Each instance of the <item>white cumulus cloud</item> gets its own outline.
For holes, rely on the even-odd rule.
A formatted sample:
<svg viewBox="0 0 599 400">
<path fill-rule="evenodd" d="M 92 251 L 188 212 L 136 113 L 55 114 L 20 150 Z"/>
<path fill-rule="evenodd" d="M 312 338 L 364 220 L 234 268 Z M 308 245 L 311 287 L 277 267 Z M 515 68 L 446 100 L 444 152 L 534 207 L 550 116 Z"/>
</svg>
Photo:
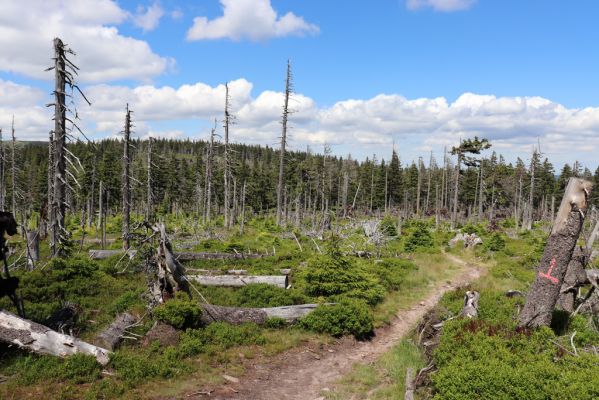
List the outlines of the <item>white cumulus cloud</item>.
<svg viewBox="0 0 599 400">
<path fill-rule="evenodd" d="M 164 10 L 163 9 L 158 2 L 156 2 L 146 8 L 142 6 L 138 7 L 138 13 L 133 16 L 133 23 L 140 28 L 145 32 L 151 31 L 157 28 L 159 24 L 160 20 L 164 14 Z"/>
<path fill-rule="evenodd" d="M 450 12 L 464 10 L 469 9 L 478 0 L 407 0 L 406 3 L 407 8 L 411 10 L 415 10 L 423 8 L 431 8 L 437 11 L 446 12 Z"/>
<path fill-rule="evenodd" d="M 282 16 L 277 15 L 271 4 L 270 0 L 220 0 L 223 8 L 223 15 L 211 20 L 204 16 L 194 17 L 193 24 L 187 34 L 187 40 L 221 39 L 226 38 L 234 40 L 248 39 L 254 41 L 293 35 L 300 36 L 311 34 L 317 34 L 319 30 L 318 26 L 307 22 L 301 17 L 289 12 Z"/>
<path fill-rule="evenodd" d="M 52 79 L 53 74 L 43 70 L 51 64 L 53 37 L 59 37 L 79 54 L 73 59 L 80 68 L 80 81 L 93 82 L 127 79 L 147 80 L 164 72 L 174 64 L 174 60 L 155 54 L 145 41 L 122 35 L 115 26 L 129 19 L 130 14 L 113 1 L 107 0 L 27 0 L 27 8 L 19 1 L 0 1 L 0 71 L 13 72 L 40 79 Z M 147 28 L 151 25 L 146 20 Z"/>
</svg>

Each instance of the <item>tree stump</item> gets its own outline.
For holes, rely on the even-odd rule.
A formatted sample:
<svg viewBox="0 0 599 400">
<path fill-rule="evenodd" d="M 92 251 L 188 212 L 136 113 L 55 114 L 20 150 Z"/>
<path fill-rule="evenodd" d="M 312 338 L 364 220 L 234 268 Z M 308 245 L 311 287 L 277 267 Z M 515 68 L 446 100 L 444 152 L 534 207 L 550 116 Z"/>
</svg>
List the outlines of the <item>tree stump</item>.
<svg viewBox="0 0 599 400">
<path fill-rule="evenodd" d="M 570 178 L 550 235 L 547 241 L 541 261 L 536 270 L 536 278 L 528 292 L 525 305 L 519 317 L 519 325 L 531 327 L 548 326 L 551 322 L 553 311 L 559 296 L 566 272 L 583 225 L 588 197 L 593 185 L 588 181 L 577 178 Z"/>
</svg>

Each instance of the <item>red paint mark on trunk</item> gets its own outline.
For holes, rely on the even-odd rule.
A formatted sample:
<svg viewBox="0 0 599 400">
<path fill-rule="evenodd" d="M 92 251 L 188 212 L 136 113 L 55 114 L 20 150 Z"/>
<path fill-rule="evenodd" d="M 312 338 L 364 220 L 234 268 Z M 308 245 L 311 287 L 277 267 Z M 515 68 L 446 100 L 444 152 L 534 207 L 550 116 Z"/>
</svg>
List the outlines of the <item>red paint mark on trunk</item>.
<svg viewBox="0 0 599 400">
<path fill-rule="evenodd" d="M 551 261 L 549 269 L 548 269 L 547 273 L 545 273 L 539 272 L 539 276 L 548 279 L 554 284 L 558 284 L 558 278 L 555 277 L 551 275 L 553 269 L 556 265 L 556 260 L 554 256 Z"/>
</svg>

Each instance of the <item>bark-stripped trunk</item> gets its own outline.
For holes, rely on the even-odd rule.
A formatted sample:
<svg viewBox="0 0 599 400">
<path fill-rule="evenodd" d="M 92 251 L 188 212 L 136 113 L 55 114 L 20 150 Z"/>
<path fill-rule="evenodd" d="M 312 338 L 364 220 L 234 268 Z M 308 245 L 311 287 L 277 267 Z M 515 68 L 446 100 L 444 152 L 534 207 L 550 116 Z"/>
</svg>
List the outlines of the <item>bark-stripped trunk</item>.
<svg viewBox="0 0 599 400">
<path fill-rule="evenodd" d="M 11 179 L 12 187 L 11 196 L 12 194 L 11 201 L 12 201 L 11 208 L 13 216 L 17 219 L 17 212 L 16 214 L 17 206 L 17 192 L 16 175 L 17 171 L 16 164 L 16 154 L 15 147 L 16 141 L 14 123 L 14 114 L 12 120 L 12 139 L 11 144 L 12 142 L 11 151 Z"/>
<path fill-rule="evenodd" d="M 0 128 L 0 211 L 5 211 L 5 191 L 6 193 L 5 184 L 5 170 L 4 172 L 5 165 L 4 161 L 5 161 L 4 145 L 2 137 L 2 128 Z"/>
<path fill-rule="evenodd" d="M 52 256 L 60 256 L 64 255 L 64 248 L 68 238 L 68 233 L 65 228 L 66 200 L 66 106 L 65 101 L 66 79 L 66 62 L 65 49 L 63 43 L 59 38 L 54 39 L 55 61 L 55 88 L 54 92 L 55 100 L 53 143 L 53 192 L 50 215 L 50 221 L 51 236 L 50 245 Z"/>
<path fill-rule="evenodd" d="M 213 156 L 214 140 L 215 132 L 216 128 L 212 128 L 211 132 L 209 145 L 207 150 L 206 163 L 205 186 L 206 193 L 205 197 L 206 205 L 205 203 L 203 223 L 210 222 L 211 214 L 212 187 L 212 178 Z"/>
<path fill-rule="evenodd" d="M 126 111 L 126 115 L 124 131 L 123 152 L 123 185 L 122 202 L 123 218 L 122 231 L 123 247 L 125 251 L 130 248 L 130 219 L 131 197 L 130 172 L 131 161 L 130 158 L 130 145 L 131 123 L 131 113 L 127 103 Z"/>
<path fill-rule="evenodd" d="M 137 322 L 137 318 L 128 313 L 123 313 L 116 316 L 115 320 L 105 329 L 98 335 L 95 341 L 98 344 L 110 350 L 114 350 L 119 345 L 126 330 Z"/>
<path fill-rule="evenodd" d="M 0 340 L 11 345 L 16 345 L 21 348 L 38 353 L 64 357 L 78 353 L 93 355 L 100 364 L 105 365 L 109 362 L 109 351 L 105 349 L 82 341 L 74 337 L 56 332 L 45 326 L 16 316 L 6 311 L 0 310 Z"/>
<path fill-rule="evenodd" d="M 224 173 L 223 171 L 224 179 L 224 225 L 227 229 L 230 228 L 231 223 L 230 204 L 230 170 L 229 147 L 229 130 L 231 119 L 229 108 L 229 101 L 230 101 L 228 84 L 225 84 L 225 104 L 223 125 L 224 129 Z"/>
<path fill-rule="evenodd" d="M 153 202 L 152 179 L 152 137 L 149 137 L 148 142 L 147 156 L 147 160 L 146 195 L 146 219 L 148 222 L 152 221 L 153 215 Z"/>
<path fill-rule="evenodd" d="M 581 231 L 587 206 L 587 200 L 592 186 L 590 182 L 577 178 L 570 178 L 551 233 L 547 241 L 541 261 L 537 269 L 537 275 L 528 293 L 525 305 L 519 317 L 519 326 L 547 326 L 551 323 L 552 313 L 559 296 L 561 287 L 577 241 Z"/>
<path fill-rule="evenodd" d="M 266 308 L 227 307 L 204 304 L 203 306 L 204 312 L 202 313 L 201 320 L 204 325 L 219 321 L 237 325 L 250 322 L 260 325 L 262 325 L 270 318 L 280 318 L 289 323 L 294 322 L 311 312 L 319 306 L 318 304 L 307 304 Z"/>
<path fill-rule="evenodd" d="M 279 161 L 279 170 L 277 190 L 277 210 L 276 221 L 278 225 L 282 225 L 283 200 L 284 184 L 284 179 L 285 157 L 287 138 L 287 127 L 288 117 L 290 113 L 289 108 L 289 99 L 292 92 L 292 85 L 291 64 L 288 59 L 287 67 L 285 95 L 282 117 L 282 131 L 280 140 Z"/>
<path fill-rule="evenodd" d="M 188 275 L 188 279 L 196 282 L 201 285 L 208 286 L 238 287 L 242 287 L 251 284 L 255 284 L 262 283 L 284 288 L 288 287 L 288 277 L 285 275 L 277 276 L 279 275 L 270 276 L 264 275 L 258 276 L 242 275 Z"/>
<path fill-rule="evenodd" d="M 459 185 L 460 169 L 461 165 L 462 157 L 461 153 L 458 153 L 457 158 L 456 174 L 455 175 L 454 190 L 453 209 L 451 221 L 451 229 L 455 229 L 457 218 L 458 197 Z M 461 147 L 461 140 L 460 145 Z"/>
</svg>

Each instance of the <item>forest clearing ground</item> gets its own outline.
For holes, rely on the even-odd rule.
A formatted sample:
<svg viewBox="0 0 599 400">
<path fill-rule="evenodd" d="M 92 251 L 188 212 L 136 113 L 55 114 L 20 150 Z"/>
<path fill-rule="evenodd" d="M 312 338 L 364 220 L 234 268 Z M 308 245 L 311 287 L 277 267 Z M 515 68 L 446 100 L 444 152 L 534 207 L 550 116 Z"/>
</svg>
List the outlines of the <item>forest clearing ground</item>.
<svg viewBox="0 0 599 400">
<path fill-rule="evenodd" d="M 303 400 L 324 399 L 323 395 L 331 391 L 342 377 L 351 372 L 353 366 L 372 363 L 399 343 L 428 311 L 435 306 L 444 293 L 476 280 L 486 269 L 484 265 L 467 261 L 452 254 L 445 253 L 441 255 L 445 261 L 445 274 L 431 274 L 427 277 L 428 283 L 416 298 L 408 295 L 407 302 L 396 301 L 395 316 L 389 320 L 389 324 L 376 329 L 374 338 L 370 341 L 357 341 L 349 337 L 339 339 L 329 346 L 322 345 L 317 348 L 301 346 L 246 366 L 246 374 L 237 378 L 229 378 L 225 384 L 211 388 L 199 388 L 181 398 L 205 398 L 209 392 L 211 399 L 258 399 L 262 400 L 299 399 Z M 427 255 L 420 260 L 415 260 L 422 270 L 430 257 Z M 451 263 L 452 268 L 447 268 L 447 260 Z"/>
</svg>

